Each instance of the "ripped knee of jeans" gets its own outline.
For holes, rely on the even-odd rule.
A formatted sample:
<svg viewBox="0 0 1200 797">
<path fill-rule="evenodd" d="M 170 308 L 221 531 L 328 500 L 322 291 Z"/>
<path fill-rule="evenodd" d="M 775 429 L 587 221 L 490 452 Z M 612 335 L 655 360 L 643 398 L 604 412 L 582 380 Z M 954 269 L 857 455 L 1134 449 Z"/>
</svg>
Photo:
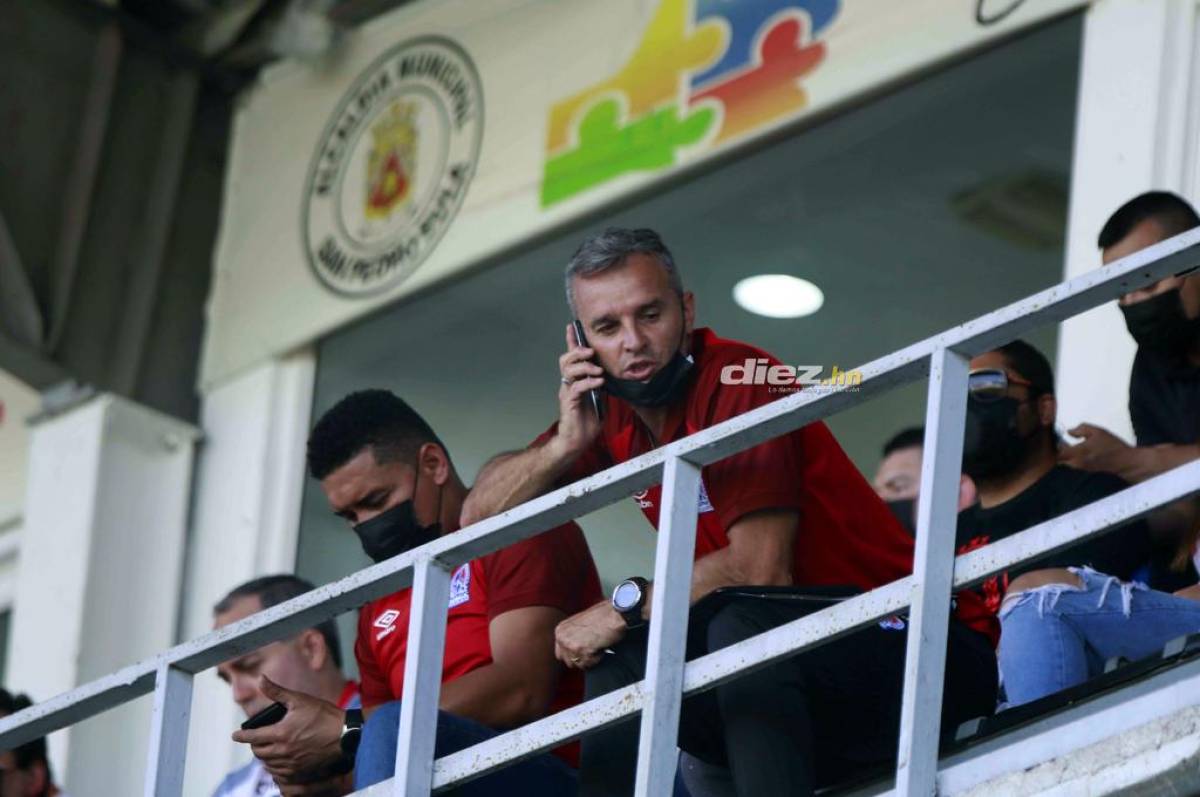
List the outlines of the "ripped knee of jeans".
<svg viewBox="0 0 1200 797">
<path fill-rule="evenodd" d="M 1053 609 L 1063 593 L 1097 592 L 1096 609 L 1103 607 L 1114 584 L 1119 587 L 1122 614 L 1128 618 L 1131 614 L 1132 595 L 1134 591 L 1148 589 L 1146 585 L 1139 582 L 1124 582 L 1115 576 L 1104 574 L 1087 567 L 1068 568 L 1077 580 L 1077 584 L 1059 583 L 1049 583 L 1020 590 L 1020 578 L 1014 581 L 1017 591 L 1010 589 L 1003 599 L 999 613 L 1001 621 L 1019 606 L 1035 601 L 1039 618 L 1044 617 L 1045 612 Z"/>
<path fill-rule="evenodd" d="M 1086 583 L 1078 583 L 1074 584 L 1058 582 L 1023 589 L 1009 590 L 1002 601 L 998 614 L 1001 621 L 1019 606 L 1031 603 L 1035 604 L 1039 618 L 1044 617 L 1045 612 L 1053 609 L 1061 595 L 1065 592 L 1083 592 L 1087 590 Z"/>
</svg>

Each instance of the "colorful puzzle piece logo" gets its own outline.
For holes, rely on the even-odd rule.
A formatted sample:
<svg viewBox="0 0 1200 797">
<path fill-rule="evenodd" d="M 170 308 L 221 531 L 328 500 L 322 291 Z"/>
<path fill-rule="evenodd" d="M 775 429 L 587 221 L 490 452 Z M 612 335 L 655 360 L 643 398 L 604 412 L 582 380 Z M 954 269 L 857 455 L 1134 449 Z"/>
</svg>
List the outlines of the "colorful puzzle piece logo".
<svg viewBox="0 0 1200 797">
<path fill-rule="evenodd" d="M 807 96 L 799 81 L 818 67 L 825 57 L 825 45 L 818 39 L 838 15 L 840 0 L 662 0 L 632 57 L 616 75 L 554 105 L 550 112 L 541 202 L 544 208 L 629 173 L 659 170 L 677 163 L 684 148 L 711 145 L 749 133 L 767 124 L 794 114 L 807 106 Z"/>
</svg>

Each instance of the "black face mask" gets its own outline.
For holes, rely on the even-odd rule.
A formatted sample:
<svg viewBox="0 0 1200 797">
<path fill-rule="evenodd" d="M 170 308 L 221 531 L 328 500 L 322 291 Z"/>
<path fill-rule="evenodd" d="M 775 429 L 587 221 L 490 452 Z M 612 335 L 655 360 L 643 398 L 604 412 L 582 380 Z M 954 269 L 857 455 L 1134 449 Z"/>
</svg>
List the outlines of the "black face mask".
<svg viewBox="0 0 1200 797">
<path fill-rule="evenodd" d="M 915 537 L 915 517 L 916 499 L 910 498 L 905 499 L 897 499 L 886 502 L 893 514 L 900 522 L 904 529 Z"/>
<path fill-rule="evenodd" d="M 352 528 L 359 538 L 364 552 L 374 561 L 379 563 L 438 538 L 442 533 L 439 521 L 427 526 L 421 526 L 416 519 L 413 500 L 411 498 Z M 440 518 L 441 492 L 439 488 L 438 513 Z"/>
<path fill-rule="evenodd" d="M 680 339 L 674 355 L 670 361 L 647 381 L 623 380 L 605 372 L 605 389 L 613 395 L 624 400 L 633 405 L 644 407 L 659 407 L 668 405 L 681 395 L 686 388 L 694 366 L 694 361 L 691 355 L 683 355 L 679 350 L 687 333 L 686 328 L 681 330 Z"/>
<path fill-rule="evenodd" d="M 1028 449 L 1029 440 L 1036 433 L 1036 429 L 1028 435 L 1022 436 L 1017 430 L 1017 410 L 1021 402 L 1011 397 L 1006 397 L 986 403 L 968 399 L 963 450 L 963 472 L 974 479 L 995 477 L 1013 473 L 1022 463 Z"/>
<path fill-rule="evenodd" d="M 1127 328 L 1139 346 L 1148 349 L 1174 353 L 1182 352 L 1200 340 L 1200 319 L 1190 319 L 1186 315 L 1179 290 L 1174 289 L 1156 295 L 1135 304 L 1120 306 Z"/>
<path fill-rule="evenodd" d="M 661 407 L 669 404 L 679 397 L 686 387 L 694 365 L 693 357 L 677 351 L 672 359 L 647 381 L 625 380 L 606 374 L 605 381 L 605 389 L 610 393 L 636 406 L 647 407 Z"/>
</svg>

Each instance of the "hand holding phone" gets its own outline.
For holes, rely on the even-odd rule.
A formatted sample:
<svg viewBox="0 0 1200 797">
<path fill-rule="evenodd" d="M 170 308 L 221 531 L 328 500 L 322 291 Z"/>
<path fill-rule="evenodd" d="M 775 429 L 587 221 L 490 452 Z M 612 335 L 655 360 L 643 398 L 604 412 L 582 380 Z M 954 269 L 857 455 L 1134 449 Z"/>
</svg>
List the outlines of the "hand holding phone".
<svg viewBox="0 0 1200 797">
<path fill-rule="evenodd" d="M 598 390 L 593 389 L 588 391 L 589 401 L 592 406 L 597 418 L 603 420 L 605 416 L 606 405 L 603 397 Z M 585 335 L 583 325 L 578 319 L 573 319 L 572 326 L 577 346 L 590 348 Z M 591 362 L 595 362 L 594 358 Z"/>
<path fill-rule="evenodd" d="M 282 720 L 287 713 L 287 707 L 283 704 L 279 702 L 275 702 L 253 715 L 243 722 L 240 726 L 242 730 L 251 730 L 269 726 L 277 723 Z"/>
</svg>

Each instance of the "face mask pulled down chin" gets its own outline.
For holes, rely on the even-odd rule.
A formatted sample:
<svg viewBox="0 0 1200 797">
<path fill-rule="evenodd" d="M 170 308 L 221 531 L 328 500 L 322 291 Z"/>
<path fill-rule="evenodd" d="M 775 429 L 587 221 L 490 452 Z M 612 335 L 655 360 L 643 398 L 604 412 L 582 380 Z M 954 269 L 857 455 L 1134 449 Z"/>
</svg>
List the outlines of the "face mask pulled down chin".
<svg viewBox="0 0 1200 797">
<path fill-rule="evenodd" d="M 605 375 L 605 389 L 613 395 L 624 400 L 633 405 L 644 407 L 659 407 L 668 405 L 681 395 L 687 384 L 694 366 L 694 361 L 691 355 L 685 355 L 677 350 L 671 360 L 648 380 L 644 381 L 618 379 L 610 374 Z"/>
<path fill-rule="evenodd" d="M 1171 353 L 1182 352 L 1200 340 L 1200 319 L 1188 318 L 1178 289 L 1173 289 L 1156 295 L 1137 303 L 1120 307 L 1128 330 L 1139 346 L 1148 349 Z"/>
<path fill-rule="evenodd" d="M 1022 464 L 1027 448 L 1028 436 L 1021 436 L 1017 430 L 1017 411 L 1021 402 L 1011 397 L 1006 397 L 993 402 L 981 403 L 969 399 L 966 415 L 963 451 L 963 472 L 974 479 L 998 477 L 1012 473 Z"/>
<path fill-rule="evenodd" d="M 364 552 L 374 561 L 379 563 L 431 541 L 441 536 L 440 523 L 421 527 L 415 516 L 412 499 L 409 499 L 352 528 L 359 538 Z"/>
</svg>

